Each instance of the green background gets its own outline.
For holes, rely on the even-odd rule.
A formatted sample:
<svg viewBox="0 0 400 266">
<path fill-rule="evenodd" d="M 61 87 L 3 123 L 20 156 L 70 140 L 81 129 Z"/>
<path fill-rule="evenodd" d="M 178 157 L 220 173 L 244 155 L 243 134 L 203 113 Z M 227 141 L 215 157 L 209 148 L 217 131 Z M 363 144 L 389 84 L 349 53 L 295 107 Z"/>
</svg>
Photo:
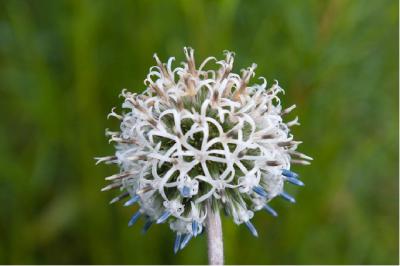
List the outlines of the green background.
<svg viewBox="0 0 400 266">
<path fill-rule="evenodd" d="M 266 77 L 271 85 L 276 78 L 287 92 L 282 101 L 286 107 L 295 103 L 298 107 L 290 117 L 299 116 L 302 126 L 294 128 L 296 138 L 305 142 L 299 149 L 314 158 L 313 165 L 306 167 L 293 166 L 306 183 L 306 188 L 290 188 L 299 203 L 292 205 L 277 198 L 271 205 L 280 213 L 277 219 L 260 212 L 255 215 L 254 223 L 261 237 L 255 239 L 244 226 L 237 226 L 229 219 L 223 218 L 226 263 L 240 264 L 398 264 L 398 211 L 399 207 L 398 180 L 398 22 L 398 1 L 365 0 L 297 1 L 85 1 L 0 1 L 0 263 L 125 264 L 207 264 L 205 236 L 193 239 L 186 249 L 177 255 L 173 254 L 173 235 L 166 224 L 152 227 L 146 236 L 140 233 L 140 224 L 130 229 L 126 225 L 134 209 L 107 205 L 114 193 L 101 193 L 99 189 L 107 183 L 102 178 L 117 171 L 114 166 L 95 166 L 93 157 L 113 154 L 113 149 L 104 135 L 105 128 L 118 129 L 117 121 L 105 119 L 112 106 L 120 106 L 123 100 L 117 97 L 123 87 L 140 93 L 144 88 L 143 81 L 150 66 L 154 64 L 152 56 L 156 51 L 164 61 L 170 56 L 183 60 L 183 46 L 193 46 L 199 60 L 211 55 L 221 58 L 224 49 L 236 51 L 235 71 L 257 62 L 257 74 Z"/>
</svg>

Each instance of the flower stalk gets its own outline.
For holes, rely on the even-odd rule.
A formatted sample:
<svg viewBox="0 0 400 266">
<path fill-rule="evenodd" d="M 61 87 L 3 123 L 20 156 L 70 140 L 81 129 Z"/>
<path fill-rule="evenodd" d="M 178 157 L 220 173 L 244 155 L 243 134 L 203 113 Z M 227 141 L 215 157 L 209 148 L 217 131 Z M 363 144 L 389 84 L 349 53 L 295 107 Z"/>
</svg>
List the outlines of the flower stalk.
<svg viewBox="0 0 400 266">
<path fill-rule="evenodd" d="M 224 265 L 223 244 L 223 237 L 221 220 L 220 215 L 218 209 L 214 210 L 211 208 L 211 204 L 207 204 L 207 208 L 206 229 L 207 234 L 208 254 L 208 259 L 209 265 Z"/>
</svg>

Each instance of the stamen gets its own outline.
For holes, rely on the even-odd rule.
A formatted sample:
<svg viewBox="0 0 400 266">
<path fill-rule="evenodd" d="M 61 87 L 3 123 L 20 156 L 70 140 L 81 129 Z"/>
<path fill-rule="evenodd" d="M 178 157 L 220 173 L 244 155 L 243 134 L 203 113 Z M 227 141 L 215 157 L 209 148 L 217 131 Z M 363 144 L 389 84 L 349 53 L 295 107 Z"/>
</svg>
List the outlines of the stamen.
<svg viewBox="0 0 400 266">
<path fill-rule="evenodd" d="M 257 187 L 253 187 L 253 191 L 259 195 L 263 197 L 267 197 L 268 195 L 268 193 L 260 186 L 255 186 Z"/>
<path fill-rule="evenodd" d="M 282 169 L 282 175 L 287 176 L 285 177 L 298 178 L 298 174 L 289 170 L 285 169 Z"/>
<path fill-rule="evenodd" d="M 309 160 L 313 160 L 313 158 L 306 155 L 302 153 L 296 151 L 290 150 L 289 149 L 288 153 L 301 159 Z"/>
<path fill-rule="evenodd" d="M 308 161 L 304 160 L 299 160 L 293 159 L 292 158 L 291 163 L 296 164 L 305 165 L 309 165 L 312 164 Z"/>
<path fill-rule="evenodd" d="M 181 233 L 177 233 L 176 236 L 174 244 L 174 251 L 175 255 L 179 250 L 180 248 L 181 238 Z"/>
<path fill-rule="evenodd" d="M 192 234 L 186 234 L 181 244 L 180 248 L 181 250 L 185 248 L 188 243 L 191 239 L 192 238 Z"/>
<path fill-rule="evenodd" d="M 149 220 L 144 224 L 144 225 L 142 229 L 142 233 L 146 233 L 149 229 L 153 223 L 153 221 Z"/>
<path fill-rule="evenodd" d="M 133 173 L 130 172 L 125 172 L 117 174 L 104 178 L 106 179 L 104 180 L 110 180 L 108 181 L 112 180 L 119 179 L 126 177 L 127 177 Z"/>
<path fill-rule="evenodd" d="M 278 145 L 280 147 L 289 147 L 297 145 L 303 143 L 300 141 L 286 141 L 282 142 L 279 142 Z"/>
<path fill-rule="evenodd" d="M 108 203 L 111 204 L 112 204 L 119 201 L 120 200 L 128 196 L 129 196 L 129 192 L 124 192 L 126 193 L 121 194 L 114 198 Z"/>
<path fill-rule="evenodd" d="M 266 134 L 262 136 L 262 139 L 270 139 L 274 138 L 274 135 L 272 134 Z"/>
<path fill-rule="evenodd" d="M 150 186 L 146 186 L 148 187 L 145 187 L 141 189 L 136 192 L 138 194 L 142 194 L 152 190 L 154 189 Z"/>
<path fill-rule="evenodd" d="M 246 221 L 245 224 L 249 230 L 253 235 L 253 236 L 258 237 L 258 234 L 256 229 L 253 224 L 249 221 Z"/>
<path fill-rule="evenodd" d="M 106 185 L 108 186 L 102 188 L 101 190 L 102 192 L 111 190 L 117 188 L 118 188 L 122 186 L 122 183 L 113 183 L 109 185 Z"/>
<path fill-rule="evenodd" d="M 130 227 L 135 224 L 138 219 L 140 218 L 141 214 L 142 214 L 140 210 L 136 212 L 131 218 L 128 224 L 129 228 Z"/>
<path fill-rule="evenodd" d="M 135 195 L 135 196 L 131 198 L 131 199 L 124 203 L 124 206 L 130 206 L 139 201 L 140 199 L 141 198 L 137 195 Z"/>
<path fill-rule="evenodd" d="M 102 162 L 104 162 L 108 163 L 112 161 L 117 160 L 117 157 L 115 156 L 108 156 L 104 157 L 96 157 L 93 159 L 97 160 L 96 165 Z"/>
<path fill-rule="evenodd" d="M 281 192 L 280 195 L 282 197 L 286 200 L 292 203 L 295 203 L 296 201 L 294 197 L 293 197 L 289 194 L 285 192 Z"/>
<path fill-rule="evenodd" d="M 194 236 L 196 237 L 198 233 L 198 225 L 197 221 L 192 221 L 192 231 Z"/>
<path fill-rule="evenodd" d="M 168 219 L 171 214 L 169 211 L 165 211 L 157 220 L 156 223 L 158 224 L 162 223 Z"/>
<path fill-rule="evenodd" d="M 278 214 L 273 208 L 266 204 L 265 204 L 263 208 L 265 209 L 263 210 L 265 210 L 274 217 L 277 217 L 278 215 Z"/>
<path fill-rule="evenodd" d="M 286 176 L 286 181 L 287 181 L 295 185 L 300 186 L 304 186 L 304 183 L 298 179 L 297 178 L 287 177 Z"/>
<path fill-rule="evenodd" d="M 278 161 L 268 161 L 266 162 L 267 166 L 279 166 L 280 164 L 280 162 Z"/>
</svg>

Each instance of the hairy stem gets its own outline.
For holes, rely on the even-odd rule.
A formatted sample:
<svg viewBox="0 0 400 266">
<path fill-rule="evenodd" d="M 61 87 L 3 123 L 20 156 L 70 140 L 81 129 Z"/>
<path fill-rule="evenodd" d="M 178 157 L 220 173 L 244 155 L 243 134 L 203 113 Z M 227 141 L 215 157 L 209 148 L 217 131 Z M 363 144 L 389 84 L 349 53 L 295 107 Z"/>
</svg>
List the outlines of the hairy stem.
<svg viewBox="0 0 400 266">
<path fill-rule="evenodd" d="M 210 265 L 223 265 L 224 261 L 223 250 L 223 245 L 222 228 L 220 215 L 218 210 L 213 210 L 210 201 L 207 205 L 207 209 L 206 228 L 207 232 L 208 252 L 208 261 Z"/>
</svg>

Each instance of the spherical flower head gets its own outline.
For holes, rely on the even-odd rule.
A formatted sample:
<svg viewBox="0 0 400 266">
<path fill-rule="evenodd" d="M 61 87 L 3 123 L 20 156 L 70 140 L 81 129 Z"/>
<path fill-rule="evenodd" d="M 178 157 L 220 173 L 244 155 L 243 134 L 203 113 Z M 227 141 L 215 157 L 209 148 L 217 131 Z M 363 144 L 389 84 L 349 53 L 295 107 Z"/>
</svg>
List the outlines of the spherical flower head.
<svg viewBox="0 0 400 266">
<path fill-rule="evenodd" d="M 255 212 L 264 209 L 276 217 L 277 213 L 266 203 L 279 196 L 293 203 L 295 199 L 283 190 L 286 182 L 302 187 L 303 182 L 299 180 L 298 175 L 290 170 L 292 163 L 305 165 L 309 164 L 310 157 L 296 151 L 297 147 L 301 142 L 295 141 L 290 133 L 290 126 L 299 125 L 297 117 L 292 121 L 284 122 L 282 118 L 296 107 L 294 105 L 283 110 L 278 95 L 284 91 L 276 81 L 269 89 L 263 76 L 259 78 L 260 83 L 249 83 L 255 75 L 256 64 L 241 71 L 241 75 L 232 72 L 234 57 L 234 53 L 226 51 L 224 60 L 217 61 L 214 57 L 209 57 L 198 66 L 195 64 L 194 52 L 191 48 L 185 48 L 186 61 L 179 67 L 173 68 L 173 57 L 163 64 L 155 54 L 156 66 L 151 67 L 145 81 L 146 89 L 142 94 L 131 93 L 124 89 L 121 94 L 125 100 L 121 107 L 126 111 L 120 115 L 113 111 L 108 115 L 120 120 L 120 131 L 116 132 L 107 131 L 106 135 L 115 143 L 116 153 L 112 156 L 97 158 L 99 162 L 113 163 L 119 166 L 120 172 L 105 179 L 112 182 L 102 190 L 120 189 L 123 193 L 112 200 L 111 204 L 127 197 L 126 205 L 139 204 L 139 209 L 131 218 L 129 225 L 134 224 L 141 216 L 146 220 L 144 231 L 153 223 L 169 222 L 171 230 L 176 231 L 175 251 L 185 247 L 189 240 L 203 231 L 207 214 L 207 203 L 212 206 L 212 211 L 224 210 L 236 224 L 245 224 L 256 237 L 258 233 L 251 222 Z M 211 61 L 215 61 L 218 67 L 214 69 L 205 68 Z"/>
</svg>

